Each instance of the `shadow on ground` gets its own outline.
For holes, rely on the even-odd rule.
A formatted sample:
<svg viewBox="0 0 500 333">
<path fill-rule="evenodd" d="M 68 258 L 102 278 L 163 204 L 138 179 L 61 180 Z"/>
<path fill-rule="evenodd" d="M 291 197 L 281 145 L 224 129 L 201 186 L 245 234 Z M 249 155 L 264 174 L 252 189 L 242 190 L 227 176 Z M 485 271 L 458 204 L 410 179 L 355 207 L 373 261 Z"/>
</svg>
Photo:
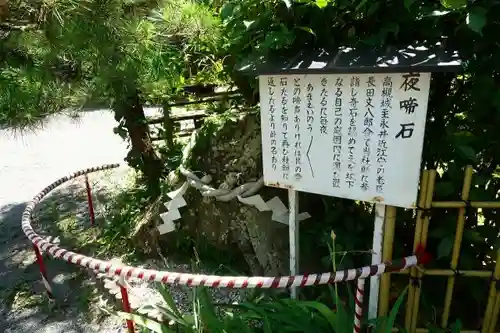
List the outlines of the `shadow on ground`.
<svg viewBox="0 0 500 333">
<path fill-rule="evenodd" d="M 21 229 L 21 215 L 27 203 L 14 203 L 0 208 L 0 331 L 22 333 L 27 332 L 94 332 L 88 329 L 87 318 L 82 318 L 83 314 L 97 311 L 92 308 L 98 294 L 94 284 L 89 278 L 89 273 L 85 269 L 43 255 L 55 297 L 55 302 L 49 302 L 44 293 L 44 287 L 40 279 L 39 269 L 31 244 Z M 92 255 L 99 245 L 99 237 L 101 230 L 98 225 L 103 222 L 97 218 L 96 226 L 91 228 L 86 194 L 82 179 L 78 179 L 56 189 L 40 203 L 34 214 L 32 226 L 42 237 L 63 247 L 87 255 Z M 94 203 L 97 210 L 111 198 L 105 191 L 95 191 L 94 196 Z M 57 328 L 46 330 L 52 326 Z M 40 331 L 40 326 L 46 327 Z"/>
</svg>

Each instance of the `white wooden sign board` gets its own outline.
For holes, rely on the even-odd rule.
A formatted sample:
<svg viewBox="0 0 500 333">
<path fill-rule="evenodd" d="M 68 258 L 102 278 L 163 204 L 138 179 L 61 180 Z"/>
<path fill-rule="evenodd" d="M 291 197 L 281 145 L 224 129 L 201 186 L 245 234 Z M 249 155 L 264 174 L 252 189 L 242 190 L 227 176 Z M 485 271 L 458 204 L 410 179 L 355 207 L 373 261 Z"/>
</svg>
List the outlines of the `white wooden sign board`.
<svg viewBox="0 0 500 333">
<path fill-rule="evenodd" d="M 407 208 L 415 207 L 417 195 L 431 73 L 382 73 L 378 74 L 353 74 L 265 75 L 259 76 L 262 132 L 264 178 L 265 185 L 331 196 L 378 203 Z"/>
</svg>

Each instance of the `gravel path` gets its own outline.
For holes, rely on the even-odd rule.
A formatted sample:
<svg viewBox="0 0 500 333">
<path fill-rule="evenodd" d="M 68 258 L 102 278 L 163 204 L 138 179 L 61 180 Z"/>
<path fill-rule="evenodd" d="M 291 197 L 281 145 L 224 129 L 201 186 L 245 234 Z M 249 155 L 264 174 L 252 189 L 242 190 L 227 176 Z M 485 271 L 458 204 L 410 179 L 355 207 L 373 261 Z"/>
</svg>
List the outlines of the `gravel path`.
<svg viewBox="0 0 500 333">
<path fill-rule="evenodd" d="M 53 279 L 54 287 L 58 301 L 55 306 L 45 301 L 37 267 L 29 244 L 20 227 L 20 216 L 26 202 L 47 185 L 65 174 L 88 167 L 110 163 L 122 163 L 127 150 L 126 143 L 112 131 L 116 123 L 111 112 L 102 110 L 85 113 L 77 122 L 66 116 L 53 117 L 41 130 L 34 133 L 15 134 L 5 130 L 0 130 L 0 332 L 25 333 L 85 333 L 96 332 L 109 333 L 122 331 L 122 323 L 110 317 L 99 324 L 89 324 L 82 313 L 82 305 L 86 304 L 86 289 L 82 286 L 70 284 L 83 272 L 60 261 L 47 260 Z M 65 203 L 70 203 L 65 196 L 79 190 L 78 195 L 84 195 L 81 184 L 72 184 L 56 194 Z M 79 201 L 73 205 L 67 204 L 66 210 L 85 212 L 86 208 Z M 124 174 L 114 172 L 115 180 L 119 180 Z M 36 306 L 26 306 L 33 301 Z"/>
<path fill-rule="evenodd" d="M 21 135 L 0 129 L 0 333 L 110 333 L 125 332 L 123 321 L 113 317 L 105 316 L 96 321 L 96 316 L 87 316 L 91 312 L 95 313 L 100 304 L 95 301 L 96 290 L 95 277 L 89 278 L 89 272 L 59 260 L 45 259 L 56 300 L 53 304 L 47 301 L 31 245 L 20 228 L 20 217 L 26 203 L 44 187 L 66 174 L 89 167 L 112 163 L 122 163 L 128 147 L 112 130 L 116 123 L 111 112 L 101 110 L 86 113 L 76 121 L 66 116 L 53 117 L 40 131 Z M 70 242 L 75 232 L 63 230 L 64 224 L 59 221 L 71 218 L 80 227 L 87 228 L 89 221 L 83 179 L 76 179 L 59 187 L 40 203 L 41 211 L 35 214 L 33 226 L 43 236 L 61 235 L 63 241 Z M 126 185 L 130 171 L 127 166 L 89 176 L 92 186 L 97 214 L 111 192 Z M 130 295 L 132 306 L 161 303 L 161 295 L 147 283 L 130 281 Z M 180 286 L 168 288 L 179 308 L 184 311 L 189 311 L 191 307 L 187 289 Z M 190 265 L 149 260 L 143 267 L 184 272 L 190 272 Z M 218 302 L 239 301 L 243 293 L 226 289 L 215 289 L 210 292 Z M 149 116 L 158 115 L 158 110 L 149 109 L 145 112 Z M 66 247 L 85 254 L 87 249 L 76 249 L 66 243 Z M 50 238 L 55 242 L 59 242 L 60 238 Z M 59 220 L 57 225 L 49 222 Z M 212 273 L 203 269 L 203 273 Z"/>
</svg>

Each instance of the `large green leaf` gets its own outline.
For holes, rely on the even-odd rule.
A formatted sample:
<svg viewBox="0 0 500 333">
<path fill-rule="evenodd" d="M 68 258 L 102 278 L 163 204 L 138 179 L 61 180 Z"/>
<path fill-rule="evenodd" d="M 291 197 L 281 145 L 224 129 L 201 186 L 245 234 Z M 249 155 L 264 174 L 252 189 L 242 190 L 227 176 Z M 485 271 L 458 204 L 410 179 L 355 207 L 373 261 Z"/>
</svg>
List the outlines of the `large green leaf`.
<svg viewBox="0 0 500 333">
<path fill-rule="evenodd" d="M 329 324 L 331 329 L 335 329 L 336 327 L 336 313 L 330 309 L 325 305 L 319 302 L 311 301 L 302 301 L 300 304 L 315 310 L 319 312 L 327 321 Z"/>
<path fill-rule="evenodd" d="M 388 316 L 387 321 L 385 324 L 385 332 L 387 333 L 391 333 L 395 323 L 396 317 L 398 314 L 408 291 L 409 287 L 410 286 L 406 286 L 406 287 L 396 301 Z"/>
<path fill-rule="evenodd" d="M 324 7 L 328 6 L 329 0 L 315 0 L 316 6 L 320 8 L 326 8 Z"/>
<path fill-rule="evenodd" d="M 475 161 L 476 159 L 476 153 L 472 147 L 464 145 L 458 145 L 457 148 L 457 152 L 464 157 L 470 161 Z"/>
<path fill-rule="evenodd" d="M 178 317 L 182 317 L 181 313 L 177 307 L 174 300 L 166 286 L 162 284 L 157 284 L 158 288 L 157 289 L 160 293 L 163 299 L 166 303 L 169 309 Z"/>
<path fill-rule="evenodd" d="M 454 241 L 452 237 L 444 237 L 440 242 L 437 251 L 437 255 L 438 259 L 440 259 L 446 257 L 450 255 L 452 251 Z"/>
<path fill-rule="evenodd" d="M 487 12 L 486 9 L 480 7 L 476 7 L 471 10 L 471 11 L 467 13 L 466 22 L 468 27 L 473 31 L 477 33 L 482 35 L 482 31 L 487 22 L 487 20 L 486 16 Z"/>
</svg>

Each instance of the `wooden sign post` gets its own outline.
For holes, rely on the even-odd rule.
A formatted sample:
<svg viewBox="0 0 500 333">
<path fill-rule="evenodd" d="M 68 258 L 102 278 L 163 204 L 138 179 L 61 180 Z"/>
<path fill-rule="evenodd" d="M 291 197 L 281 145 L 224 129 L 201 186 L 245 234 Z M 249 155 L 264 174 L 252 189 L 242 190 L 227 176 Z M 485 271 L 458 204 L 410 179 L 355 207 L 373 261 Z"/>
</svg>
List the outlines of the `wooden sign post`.
<svg viewBox="0 0 500 333">
<path fill-rule="evenodd" d="M 442 66 L 451 68 L 459 64 L 454 59 L 446 62 L 436 56 L 424 58 L 435 63 L 424 63 L 419 60 L 421 48 L 411 47 L 403 50 L 394 49 L 392 54 L 386 52 L 383 56 L 370 54 L 366 58 L 371 64 L 358 64 L 364 60 L 356 50 L 345 48 L 334 54 L 322 51 L 305 59 L 298 58 L 277 68 L 268 66 L 258 72 L 259 80 L 264 180 L 266 185 L 283 188 L 289 190 L 290 206 L 290 274 L 297 275 L 299 254 L 296 216 L 299 205 L 296 191 L 300 191 L 375 203 L 375 213 L 372 264 L 381 263 L 384 213 L 386 205 L 415 209 L 419 183 L 420 169 L 429 93 L 432 70 Z M 370 282 L 369 317 L 374 318 L 377 312 L 379 277 L 373 277 Z"/>
</svg>

